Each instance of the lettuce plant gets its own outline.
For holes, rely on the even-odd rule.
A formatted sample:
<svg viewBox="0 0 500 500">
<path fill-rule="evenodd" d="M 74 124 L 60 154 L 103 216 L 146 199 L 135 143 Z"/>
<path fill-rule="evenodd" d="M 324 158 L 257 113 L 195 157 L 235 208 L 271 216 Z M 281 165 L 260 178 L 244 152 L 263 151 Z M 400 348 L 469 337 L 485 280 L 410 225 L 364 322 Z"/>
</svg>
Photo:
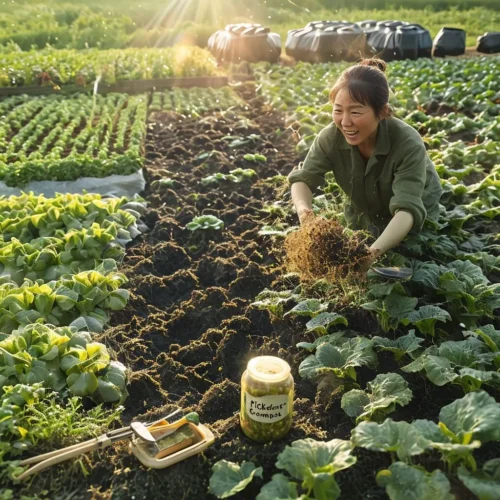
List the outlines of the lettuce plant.
<svg viewBox="0 0 500 500">
<path fill-rule="evenodd" d="M 44 387 L 59 391 L 68 387 L 73 394 L 79 396 L 90 396 L 97 402 L 122 402 L 127 396 L 125 367 L 116 361 L 112 362 L 105 346 L 100 343 L 92 342 L 89 332 L 77 332 L 69 327 L 57 328 L 40 324 L 31 324 L 23 329 L 15 331 L 0 343 L 0 387 L 7 385 L 43 383 Z"/>
<path fill-rule="evenodd" d="M 63 279 L 42 284 L 35 282 L 27 282 L 19 289 L 15 283 L 7 283 L 0 285 L 0 325 L 1 331 L 9 333 L 21 325 L 25 325 L 39 321 L 46 322 L 59 326 L 65 326 L 80 318 L 92 318 L 88 323 L 92 326 L 93 331 L 102 331 L 103 326 L 108 320 L 107 310 L 120 310 L 124 308 L 128 300 L 129 294 L 128 290 L 120 288 L 127 280 L 124 275 L 115 271 L 116 263 L 111 260 L 106 260 L 95 271 L 85 271 Z"/>
<path fill-rule="evenodd" d="M 307 299 L 300 302 L 293 308 L 291 310 L 284 314 L 284 317 L 289 316 L 306 316 L 314 318 L 314 317 L 327 310 L 329 304 L 325 303 L 318 299 Z"/>
<path fill-rule="evenodd" d="M 407 318 L 409 314 L 415 311 L 415 308 L 418 302 L 417 298 L 406 296 L 391 290 L 389 295 L 382 299 L 377 299 L 371 302 L 363 304 L 362 307 L 367 310 L 375 312 L 379 323 L 382 329 L 386 332 L 397 329 L 403 318 Z"/>
</svg>

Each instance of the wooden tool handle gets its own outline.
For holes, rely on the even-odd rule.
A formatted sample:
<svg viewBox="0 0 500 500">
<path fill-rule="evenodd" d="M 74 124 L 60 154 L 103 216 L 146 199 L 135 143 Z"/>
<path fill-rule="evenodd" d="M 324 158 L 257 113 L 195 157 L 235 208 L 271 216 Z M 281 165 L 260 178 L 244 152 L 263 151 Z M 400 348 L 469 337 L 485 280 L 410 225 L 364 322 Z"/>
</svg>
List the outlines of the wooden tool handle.
<svg viewBox="0 0 500 500">
<path fill-rule="evenodd" d="M 77 446 L 71 447 L 65 451 L 57 453 L 55 452 L 47 455 L 52 455 L 52 456 L 38 463 L 21 474 L 17 479 L 22 480 L 31 475 L 37 473 L 46 468 L 91 451 L 103 448 L 111 444 L 111 440 L 107 436 L 103 439 L 102 437 L 81 444 Z"/>
<path fill-rule="evenodd" d="M 40 455 L 34 456 L 24 460 L 20 464 L 20 466 L 24 466 L 29 465 L 36 463 L 42 462 L 52 457 L 62 455 L 60 454 L 72 450 L 79 449 L 84 446 L 90 443 L 96 443 L 98 438 L 93 438 L 93 439 L 67 447 L 61 450 L 57 450 Z"/>
</svg>

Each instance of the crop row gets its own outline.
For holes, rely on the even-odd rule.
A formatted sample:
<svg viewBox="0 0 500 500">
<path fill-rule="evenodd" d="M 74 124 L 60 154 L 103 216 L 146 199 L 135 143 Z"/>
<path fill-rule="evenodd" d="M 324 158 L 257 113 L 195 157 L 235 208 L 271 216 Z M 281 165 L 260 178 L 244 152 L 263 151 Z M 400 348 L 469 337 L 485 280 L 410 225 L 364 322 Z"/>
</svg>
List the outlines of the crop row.
<svg viewBox="0 0 500 500">
<path fill-rule="evenodd" d="M 341 407 L 354 422 L 350 441 L 333 440 L 325 444 L 301 439 L 285 449 L 275 465 L 290 475 L 278 474 L 260 491 L 259 500 L 279 497 L 278 491 L 304 492 L 308 498 L 337 498 L 340 492 L 332 473 L 356 463 L 351 451 L 355 446 L 391 454 L 393 465 L 377 474 L 376 480 L 392 500 L 411 497 L 453 499 L 449 478 L 456 483 L 460 480 L 481 499 L 492 499 L 498 496 L 500 457 L 478 466 L 473 452 L 489 441 L 500 441 L 496 426 L 483 420 L 500 417 L 500 331 L 496 322 L 500 303 L 500 248 L 497 234 L 491 228 L 500 215 L 500 144 L 499 127 L 500 103 L 498 82 L 490 77 L 491 65 L 499 65 L 500 58 L 435 63 L 430 61 L 391 63 L 389 76 L 395 95 L 391 102 L 398 116 L 415 126 L 424 137 L 444 188 L 441 213 L 436 223 L 426 222 L 420 234 L 408 236 L 400 253 L 390 252 L 381 264 L 412 268 L 412 278 L 402 282 L 387 281 L 369 271 L 366 285 L 321 281 L 293 288 L 264 290 L 252 306 L 267 310 L 278 320 L 306 318 L 303 342 L 296 345 L 307 353 L 298 367 L 299 376 L 317 383 L 323 394 L 329 390 L 342 394 Z M 325 76 L 334 78 L 343 67 L 325 64 L 322 71 L 304 64 L 292 75 L 287 68 L 270 68 L 264 65 L 256 67 L 263 95 L 289 114 L 291 127 L 309 138 L 301 146 L 305 148 L 323 126 L 331 121 L 331 105 L 326 104 Z M 451 384 L 462 388 L 466 396 L 442 408 L 438 423 L 426 420 L 394 421 L 387 416 L 410 403 L 413 397 L 411 375 L 418 373 L 438 388 Z M 334 218 L 345 224 L 339 187 L 329 175 L 323 193 L 313 199 L 314 211 L 325 218 Z M 377 320 L 378 328 L 369 336 L 352 330 L 344 310 L 346 293 L 350 301 L 349 308 L 363 309 Z M 289 225 L 291 210 L 282 206 L 275 213 L 275 224 L 263 228 L 261 233 L 283 237 L 295 228 Z M 398 371 L 386 374 L 379 365 L 380 352 L 392 352 Z M 330 472 L 329 486 L 322 490 L 318 480 L 309 480 L 319 468 Z M 359 367 L 375 372 L 374 378 L 362 387 L 357 384 Z M 441 461 L 429 470 L 429 462 L 419 456 L 438 451 Z M 310 464 L 307 457 L 324 452 L 327 457 L 321 464 Z M 301 465 L 292 468 L 290 458 Z M 313 472 L 302 475 L 301 467 Z"/>
<path fill-rule="evenodd" d="M 61 417 L 74 419 L 83 426 L 86 419 L 94 424 L 119 415 L 119 409 L 109 412 L 99 409 L 90 417 L 78 416 L 81 403 L 72 397 L 90 396 L 95 402 L 123 402 L 128 395 L 126 366 L 112 358 L 105 345 L 96 341 L 95 334 L 102 331 L 109 318 L 107 312 L 124 309 L 130 293 L 123 286 L 128 279 L 116 269 L 123 258 L 125 245 L 146 228 L 139 219 L 145 205 L 138 201 L 130 202 L 124 198 L 104 198 L 95 194 L 74 195 L 68 194 L 46 199 L 43 195 L 24 194 L 18 197 L 0 198 L 0 264 L 2 279 L 0 287 L 0 388 L 3 394 L 0 398 L 0 476 L 9 475 L 17 470 L 14 462 L 8 462 L 24 450 L 34 445 L 44 434 L 43 428 L 36 424 L 36 415 L 46 410 L 47 424 L 53 425 L 54 412 L 59 408 Z M 53 403 L 59 392 L 64 398 L 66 407 Z"/>
<path fill-rule="evenodd" d="M 148 111 L 174 111 L 187 117 L 197 117 L 207 112 L 214 111 L 226 111 L 244 104 L 238 96 L 230 87 L 224 87 L 219 89 L 205 88 L 191 88 L 187 89 L 179 88 L 175 88 L 161 92 L 154 92 L 152 96 L 152 100 Z"/>
<path fill-rule="evenodd" d="M 102 177 L 113 174 L 131 174 L 142 166 L 142 151 L 145 134 L 147 107 L 147 96 L 128 96 L 124 94 L 113 94 L 92 97 L 80 94 L 70 98 L 58 96 L 10 98 L 0 104 L 3 118 L 0 128 L 0 179 L 12 186 L 21 186 L 30 181 L 43 180 L 73 180 L 83 176 Z"/>
<path fill-rule="evenodd" d="M 179 48 L 109 50 L 105 51 L 93 50 L 82 51 L 70 50 L 52 50 L 6 53 L 0 55 L 0 87 L 35 85 L 62 85 L 73 84 L 82 85 L 91 84 L 97 79 L 104 84 L 112 84 L 124 80 L 140 80 L 179 77 L 209 76 L 218 74 L 215 61 L 207 51 L 196 47 L 183 47 Z"/>
</svg>

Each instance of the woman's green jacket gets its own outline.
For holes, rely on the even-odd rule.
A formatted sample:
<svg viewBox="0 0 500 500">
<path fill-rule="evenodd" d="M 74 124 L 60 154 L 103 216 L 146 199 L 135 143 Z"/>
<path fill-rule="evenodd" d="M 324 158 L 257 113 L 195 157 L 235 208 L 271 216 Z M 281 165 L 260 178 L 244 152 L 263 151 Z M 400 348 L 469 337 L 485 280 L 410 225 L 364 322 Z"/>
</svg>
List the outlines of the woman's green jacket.
<svg viewBox="0 0 500 500">
<path fill-rule="evenodd" d="M 349 145 L 344 136 L 333 123 L 324 128 L 315 139 L 301 168 L 292 171 L 288 177 L 290 184 L 297 182 L 305 182 L 313 193 L 321 186 L 325 184 L 325 174 L 330 171 L 334 173 L 335 180 L 350 200 L 345 205 L 346 219 L 354 229 L 368 229 L 371 224 L 383 230 L 397 210 L 403 209 L 412 213 L 414 217 L 412 232 L 419 232 L 426 217 L 437 219 L 439 212 L 439 202 L 442 192 L 440 180 L 433 164 L 427 154 L 423 140 L 415 129 L 398 118 L 392 117 L 383 120 L 379 123 L 374 151 L 366 163 L 356 146 Z"/>
</svg>

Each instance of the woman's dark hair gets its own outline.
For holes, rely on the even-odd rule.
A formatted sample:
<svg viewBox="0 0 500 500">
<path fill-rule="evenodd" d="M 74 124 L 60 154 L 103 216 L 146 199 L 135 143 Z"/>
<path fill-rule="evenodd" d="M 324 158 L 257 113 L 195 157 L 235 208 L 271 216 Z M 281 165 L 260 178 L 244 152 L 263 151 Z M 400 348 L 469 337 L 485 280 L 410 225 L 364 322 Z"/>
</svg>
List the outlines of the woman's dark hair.
<svg viewBox="0 0 500 500">
<path fill-rule="evenodd" d="M 329 94 L 330 103 L 334 103 L 337 93 L 342 89 L 347 88 L 352 99 L 366 106 L 370 106 L 374 110 L 375 114 L 378 118 L 382 117 L 383 111 L 389 101 L 389 87 L 385 73 L 387 66 L 383 60 L 375 59 L 363 59 L 353 66 L 346 69 L 338 79 Z M 389 108 L 389 116 L 393 113 Z"/>
</svg>

